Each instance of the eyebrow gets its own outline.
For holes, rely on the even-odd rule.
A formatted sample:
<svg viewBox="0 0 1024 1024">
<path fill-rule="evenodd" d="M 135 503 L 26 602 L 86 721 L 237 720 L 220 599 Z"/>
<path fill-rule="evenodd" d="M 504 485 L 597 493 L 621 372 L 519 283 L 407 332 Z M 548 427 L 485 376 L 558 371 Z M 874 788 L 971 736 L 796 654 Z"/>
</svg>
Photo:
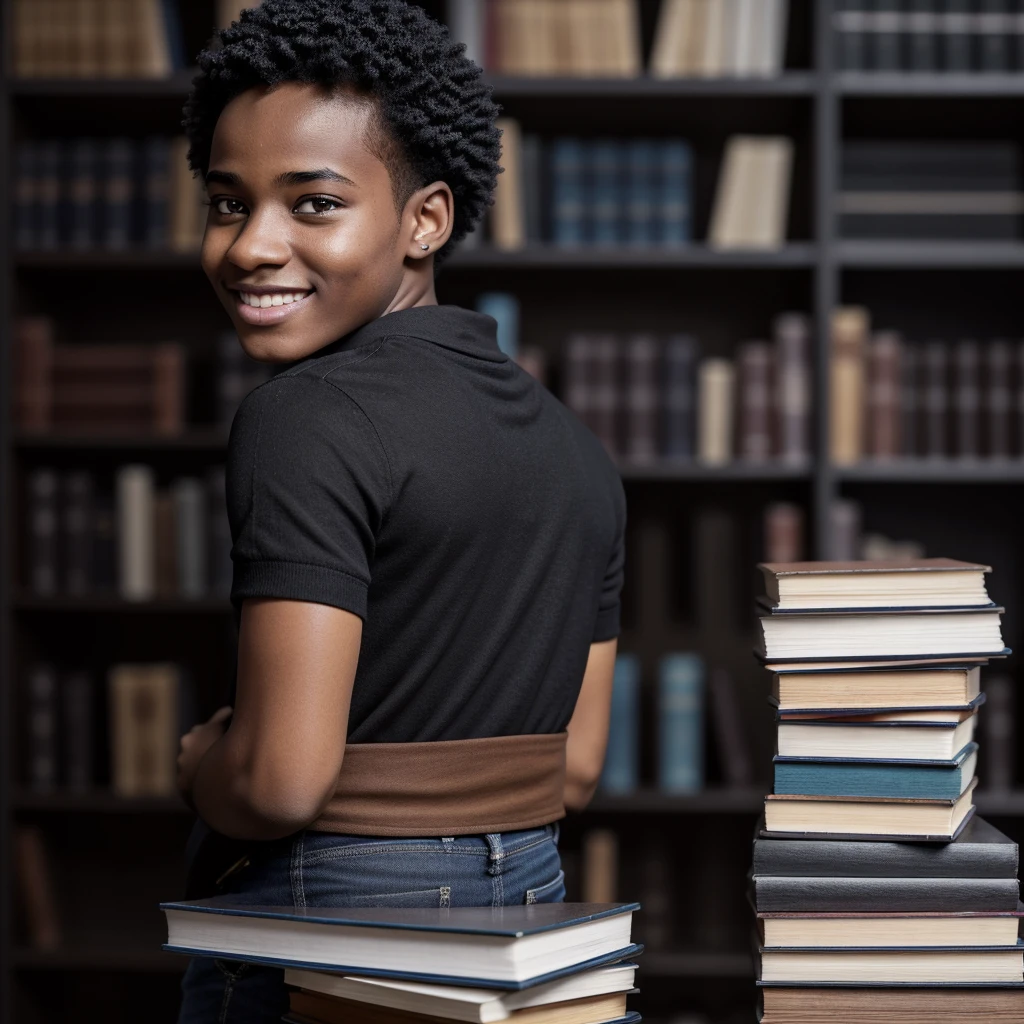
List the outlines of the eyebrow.
<svg viewBox="0 0 1024 1024">
<path fill-rule="evenodd" d="M 326 167 L 313 170 L 283 172 L 274 179 L 274 184 L 291 186 L 306 184 L 319 181 L 328 181 L 356 187 L 356 183 L 339 172 Z M 205 176 L 205 184 L 217 183 L 233 186 L 242 186 L 242 177 L 234 172 L 211 170 Z"/>
</svg>

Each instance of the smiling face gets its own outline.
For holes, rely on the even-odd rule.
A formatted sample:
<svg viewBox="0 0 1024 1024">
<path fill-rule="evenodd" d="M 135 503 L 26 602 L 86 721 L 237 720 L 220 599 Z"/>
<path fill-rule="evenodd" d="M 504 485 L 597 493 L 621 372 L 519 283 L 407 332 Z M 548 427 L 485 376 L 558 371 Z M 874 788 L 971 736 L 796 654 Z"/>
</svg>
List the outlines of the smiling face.
<svg viewBox="0 0 1024 1024">
<path fill-rule="evenodd" d="M 274 362 L 299 360 L 384 313 L 434 302 L 432 256 L 451 234 L 453 204 L 449 187 L 439 181 L 414 191 L 398 210 L 390 169 L 367 145 L 381 131 L 373 102 L 341 90 L 330 93 L 315 85 L 288 82 L 272 88 L 249 89 L 230 101 L 217 120 L 206 179 L 210 208 L 202 250 L 202 266 L 230 315 L 246 353 L 257 359 Z"/>
</svg>

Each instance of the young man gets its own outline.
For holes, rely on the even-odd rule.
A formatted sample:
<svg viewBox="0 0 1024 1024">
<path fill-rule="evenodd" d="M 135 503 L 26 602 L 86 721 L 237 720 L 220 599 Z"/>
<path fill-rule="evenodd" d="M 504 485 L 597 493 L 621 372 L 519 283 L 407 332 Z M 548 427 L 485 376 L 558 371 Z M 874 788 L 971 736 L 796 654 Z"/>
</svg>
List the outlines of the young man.
<svg viewBox="0 0 1024 1024">
<path fill-rule="evenodd" d="M 266 0 L 220 34 L 221 47 L 204 53 L 185 115 L 192 166 L 206 181 L 210 208 L 201 261 L 248 354 L 284 367 L 246 399 L 233 422 L 228 455 L 228 500 L 240 645 L 233 703 L 183 739 L 178 784 L 209 830 L 197 860 L 218 844 L 234 843 L 233 855 L 207 872 L 234 901 L 277 905 L 392 906 L 498 905 L 564 899 L 556 821 L 591 797 L 604 759 L 624 560 L 625 502 L 620 478 L 599 443 L 563 405 L 498 349 L 492 318 L 436 302 L 434 268 L 477 222 L 492 196 L 500 156 L 495 107 L 477 69 L 443 28 L 402 0 Z M 181 1021 L 277 1021 L 288 1004 L 280 970 L 196 958 L 184 979 Z"/>
</svg>

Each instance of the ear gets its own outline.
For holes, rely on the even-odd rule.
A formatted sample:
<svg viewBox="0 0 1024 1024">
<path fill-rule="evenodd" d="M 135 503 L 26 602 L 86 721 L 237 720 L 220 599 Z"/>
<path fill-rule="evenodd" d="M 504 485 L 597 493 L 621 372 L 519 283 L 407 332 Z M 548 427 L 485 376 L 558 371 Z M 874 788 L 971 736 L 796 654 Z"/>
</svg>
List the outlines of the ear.
<svg viewBox="0 0 1024 1024">
<path fill-rule="evenodd" d="M 424 259 L 436 253 L 450 238 L 454 224 L 454 197 L 448 185 L 439 181 L 423 187 L 410 196 L 406 206 L 404 220 L 405 225 L 406 257 L 417 260 Z"/>
</svg>

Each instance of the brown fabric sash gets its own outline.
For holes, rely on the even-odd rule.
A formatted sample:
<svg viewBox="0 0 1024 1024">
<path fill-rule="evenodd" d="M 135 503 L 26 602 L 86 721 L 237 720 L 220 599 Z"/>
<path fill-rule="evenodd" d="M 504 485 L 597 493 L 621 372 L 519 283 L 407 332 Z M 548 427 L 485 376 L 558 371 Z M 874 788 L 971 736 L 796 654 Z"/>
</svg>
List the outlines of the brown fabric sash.
<svg viewBox="0 0 1024 1024">
<path fill-rule="evenodd" d="M 556 734 L 526 735 L 414 743 L 368 743 L 347 745 L 336 791 L 321 816 L 307 828 L 318 831 L 392 837 L 448 836 L 495 833 L 541 826 L 564 817 L 565 756 L 567 732 Z"/>
</svg>

